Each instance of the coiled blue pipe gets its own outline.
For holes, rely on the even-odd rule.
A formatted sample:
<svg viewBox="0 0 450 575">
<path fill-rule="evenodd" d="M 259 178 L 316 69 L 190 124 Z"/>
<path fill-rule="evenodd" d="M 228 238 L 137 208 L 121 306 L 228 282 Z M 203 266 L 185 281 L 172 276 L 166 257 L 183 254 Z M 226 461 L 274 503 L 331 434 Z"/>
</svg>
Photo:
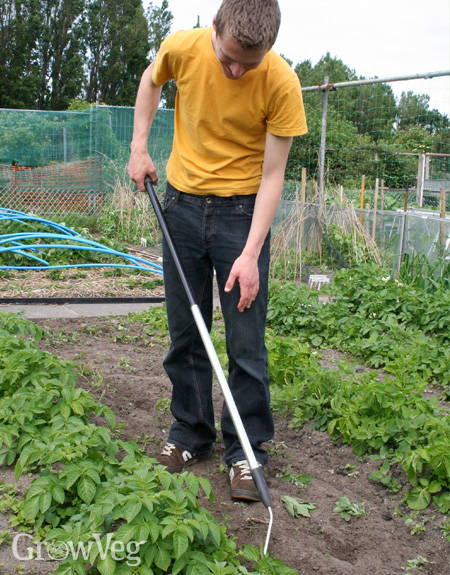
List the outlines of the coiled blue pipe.
<svg viewBox="0 0 450 575">
<path fill-rule="evenodd" d="M 9 270 L 42 270 L 91 267 L 108 267 L 125 268 L 162 274 L 162 267 L 145 259 L 133 256 L 113 249 L 94 241 L 83 238 L 81 234 L 61 224 L 46 220 L 21 212 L 0 207 L 0 221 L 14 221 L 23 225 L 33 227 L 33 223 L 39 223 L 54 229 L 55 233 L 29 232 L 24 232 L 0 235 L 0 253 L 12 252 L 30 259 L 40 264 L 27 266 L 21 265 L 0 266 L 0 269 Z M 73 264 L 51 264 L 35 254 L 45 249 L 57 249 L 85 251 L 90 251 L 124 259 L 126 263 L 95 263 Z M 36 239 L 41 241 L 35 244 L 28 244 L 22 242 Z M 71 240 L 75 243 L 56 243 Z M 55 240 L 56 244 L 49 241 Z M 46 244 L 41 242 L 47 240 Z"/>
</svg>

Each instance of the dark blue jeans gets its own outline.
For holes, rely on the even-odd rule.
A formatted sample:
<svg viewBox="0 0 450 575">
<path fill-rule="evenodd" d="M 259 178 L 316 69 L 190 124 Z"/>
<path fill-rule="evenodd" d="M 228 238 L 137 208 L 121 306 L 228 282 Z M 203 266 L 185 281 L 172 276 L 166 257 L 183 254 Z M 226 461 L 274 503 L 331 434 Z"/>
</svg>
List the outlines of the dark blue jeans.
<svg viewBox="0 0 450 575">
<path fill-rule="evenodd" d="M 224 287 L 233 264 L 244 248 L 251 224 L 256 195 L 226 197 L 193 195 L 179 192 L 168 183 L 164 205 L 164 214 L 175 245 L 207 327 L 211 331 L 213 307 L 213 274 L 215 269 L 226 333 L 226 345 L 229 362 L 228 383 L 257 460 L 262 464 L 267 463 L 268 455 L 262 445 L 273 437 L 273 421 L 270 405 L 267 352 L 264 340 L 267 304 L 270 249 L 270 233 L 266 239 L 259 260 L 260 288 L 256 300 L 242 313 L 237 310 L 240 293 L 237 280 L 232 291 L 225 294 Z M 164 366 L 173 386 L 171 408 L 175 421 L 171 428 L 168 440 L 193 453 L 205 453 L 211 450 L 216 434 L 212 396 L 212 368 L 190 309 L 189 303 L 167 245 L 163 239 L 163 257 L 165 292 L 171 347 L 164 361 Z M 225 403 L 222 410 L 221 427 L 225 445 L 224 461 L 228 465 L 245 457 Z"/>
</svg>

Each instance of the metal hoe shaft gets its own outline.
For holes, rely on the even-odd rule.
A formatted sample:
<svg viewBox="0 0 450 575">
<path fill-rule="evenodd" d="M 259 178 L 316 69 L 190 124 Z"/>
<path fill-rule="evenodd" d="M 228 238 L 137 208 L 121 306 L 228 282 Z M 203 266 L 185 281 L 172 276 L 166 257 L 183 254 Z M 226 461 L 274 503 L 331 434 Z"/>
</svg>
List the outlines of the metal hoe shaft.
<svg viewBox="0 0 450 575">
<path fill-rule="evenodd" d="M 251 471 L 254 482 L 264 505 L 269 510 L 270 520 L 264 550 L 266 555 L 273 521 L 273 515 L 271 507 L 271 498 L 261 469 L 256 459 L 230 389 L 200 310 L 197 303 L 174 244 L 151 180 L 148 175 L 145 180 L 145 186 L 163 234 L 174 261 L 190 305 L 192 314 L 197 326 L 210 361 L 219 383 L 226 404 L 230 413 L 235 429 Z"/>
</svg>

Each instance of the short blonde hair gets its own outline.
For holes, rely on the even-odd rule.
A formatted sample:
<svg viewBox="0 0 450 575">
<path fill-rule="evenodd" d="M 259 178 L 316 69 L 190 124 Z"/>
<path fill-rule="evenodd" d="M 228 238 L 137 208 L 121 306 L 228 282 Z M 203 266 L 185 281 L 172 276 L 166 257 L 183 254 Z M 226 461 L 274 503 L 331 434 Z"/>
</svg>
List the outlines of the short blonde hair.
<svg viewBox="0 0 450 575">
<path fill-rule="evenodd" d="M 281 18 L 280 9 L 277 0 L 223 0 L 223 1 L 216 15 L 215 23 L 217 35 L 222 38 L 226 37 L 230 37 L 237 41 L 243 49 L 250 50 L 270 50 L 275 42 L 278 34 Z"/>
</svg>

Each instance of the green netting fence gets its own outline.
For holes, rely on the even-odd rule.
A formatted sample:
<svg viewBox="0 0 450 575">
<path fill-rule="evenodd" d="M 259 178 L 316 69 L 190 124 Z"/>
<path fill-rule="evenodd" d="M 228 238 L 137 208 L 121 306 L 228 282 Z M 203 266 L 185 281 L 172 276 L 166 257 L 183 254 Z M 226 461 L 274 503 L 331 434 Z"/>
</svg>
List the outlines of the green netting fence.
<svg viewBox="0 0 450 575">
<path fill-rule="evenodd" d="M 125 174 L 133 128 L 134 108 L 104 107 L 93 107 L 89 110 L 72 112 L 53 112 L 10 110 L 0 110 L 0 207 L 24 211 L 31 211 L 37 215 L 49 217 L 62 217 L 70 222 L 71 214 L 99 215 L 104 208 L 105 198 L 119 173 Z M 173 134 L 173 110 L 158 110 L 150 135 L 151 153 L 163 166 L 169 157 Z"/>
<path fill-rule="evenodd" d="M 303 93 L 309 131 L 306 136 L 295 138 L 288 161 L 283 199 L 301 201 L 306 204 L 333 204 L 336 189 L 341 189 L 357 208 L 395 212 L 423 208 L 438 211 L 437 216 L 442 216 L 442 190 L 446 198 L 445 209 L 450 211 L 450 126 L 448 117 L 429 106 L 425 95 L 431 83 L 443 110 L 449 107 L 449 71 L 440 76 L 426 75 L 421 79 L 384 82 L 377 80 L 305 88 Z M 133 127 L 134 108 L 92 106 L 89 110 L 62 112 L 0 110 L 0 207 L 35 213 L 40 216 L 70 223 L 74 215 L 100 216 L 108 204 L 108 197 L 118 177 L 129 182 L 126 172 Z M 174 127 L 174 110 L 159 109 L 154 120 L 149 140 L 149 150 L 158 169 L 160 180 L 164 181 L 164 168 L 170 153 Z M 383 243 L 388 226 L 380 223 L 385 218 L 379 217 L 376 223 L 377 242 Z M 407 249 L 409 224 L 402 224 L 403 241 L 395 249 Z M 414 88 L 420 95 L 398 99 L 399 92 L 409 93 Z M 377 181 L 382 202 L 375 205 L 375 190 Z M 427 214 L 416 217 L 410 221 L 425 221 Z M 409 216 L 392 215 L 395 221 Z M 366 194 L 361 198 L 362 181 Z M 397 85 L 397 96 L 392 88 Z"/>
</svg>

